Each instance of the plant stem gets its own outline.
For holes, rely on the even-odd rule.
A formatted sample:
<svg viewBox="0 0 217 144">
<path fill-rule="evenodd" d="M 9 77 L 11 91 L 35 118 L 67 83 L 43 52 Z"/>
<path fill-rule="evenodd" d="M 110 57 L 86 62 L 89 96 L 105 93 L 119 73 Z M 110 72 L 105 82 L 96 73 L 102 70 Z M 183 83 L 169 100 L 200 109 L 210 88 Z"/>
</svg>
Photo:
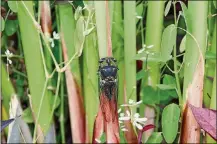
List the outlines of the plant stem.
<svg viewBox="0 0 217 144">
<path fill-rule="evenodd" d="M 60 125 L 61 141 L 63 143 L 65 143 L 65 119 L 64 112 L 65 114 L 64 109 L 64 74 L 60 74 L 60 100 L 61 98 L 60 107 L 60 120 L 59 118 Z M 59 12 L 58 6 L 55 6 L 56 15 L 57 29 L 59 33 L 60 31 L 60 27 Z M 61 43 L 58 43 L 59 49 L 58 48 L 59 52 L 59 61 L 62 62 L 63 62 L 62 50 Z"/>
<path fill-rule="evenodd" d="M 206 48 L 207 25 L 208 3 L 207 1 L 188 1 L 188 14 L 186 17 L 187 26 L 186 45 L 184 61 L 185 62 L 184 73 L 184 78 L 183 101 L 183 111 L 182 126 L 180 140 L 181 143 L 200 143 L 200 130 L 198 125 L 192 113 L 189 113 L 190 110 L 186 104 L 187 102 L 197 107 L 202 107 L 202 92 L 203 88 L 199 90 L 197 88 L 203 86 L 204 68 L 204 56 Z M 193 94 L 187 91 L 192 91 L 197 94 Z M 200 76 L 197 76 L 199 72 Z M 200 23 L 200 25 L 197 24 Z"/>
<path fill-rule="evenodd" d="M 217 110 L 216 105 L 216 98 L 217 100 L 216 91 L 216 60 L 207 60 L 207 66 L 208 66 L 206 70 L 207 70 L 206 75 L 209 76 L 214 77 L 214 79 L 213 83 L 209 80 L 206 78 L 204 79 L 206 80 L 205 83 L 205 88 L 209 86 L 212 87 L 210 104 L 209 108 L 212 109 Z M 217 21 L 216 20 L 214 27 L 215 25 L 212 38 L 211 50 L 210 51 L 216 54 L 216 25 Z M 215 143 L 216 141 L 207 134 L 206 135 L 206 143 Z M 205 94 L 204 92 L 204 97 L 206 97 L 208 96 L 205 96 L 206 92 Z M 212 83 L 212 85 L 209 84 Z M 213 72 L 214 70 L 214 74 Z"/>
<path fill-rule="evenodd" d="M 136 2 L 134 1 L 124 1 L 124 54 L 125 60 L 124 58 L 125 64 L 125 73 L 126 89 L 126 93 L 127 99 L 131 98 L 132 99 L 135 101 L 137 101 L 136 94 L 136 62 L 134 59 L 134 58 L 136 54 L 136 14 L 135 16 L 136 8 Z M 135 109 L 134 113 L 136 111 Z"/>
<path fill-rule="evenodd" d="M 106 18 L 106 10 L 105 12 L 106 8 L 105 1 L 94 1 L 95 10 L 96 18 L 97 32 L 98 44 L 99 54 L 100 58 L 105 57 L 107 57 L 107 42 L 108 38 L 107 40 L 106 21 L 107 23 Z"/>
<path fill-rule="evenodd" d="M 123 30 L 122 13 L 122 8 L 121 1 L 116 1 L 114 4 L 113 14 L 113 18 L 112 35 L 112 46 L 114 58 L 117 60 L 117 64 L 119 69 L 118 74 L 118 104 L 123 104 L 124 102 L 124 78 L 125 78 L 123 73 L 125 72 L 124 69 L 124 52 L 123 54 L 124 48 L 124 43 L 123 38 L 124 34 Z"/>
<path fill-rule="evenodd" d="M 174 59 L 173 57 L 174 63 L 175 78 L 176 79 L 177 91 L 179 99 L 179 105 L 182 106 L 182 98 L 181 89 L 180 82 L 177 70 L 178 70 L 177 65 L 177 61 L 176 54 L 177 56 L 176 48 L 176 44 L 178 43 L 175 43 L 173 50 Z M 175 26 L 177 27 L 178 26 L 178 22 L 176 16 L 176 2 L 174 1 L 173 3 L 174 17 Z M 176 36 L 175 40 L 177 37 L 177 29 L 176 31 L 176 35 L 174 36 Z"/>
<path fill-rule="evenodd" d="M 61 138 L 61 142 L 64 143 L 65 143 L 65 128 L 64 121 L 65 123 L 64 108 L 64 76 L 65 75 L 61 74 L 61 86 L 60 93 L 61 99 L 60 110 L 61 108 L 60 112 L 61 110 L 60 115 L 60 124 Z"/>
<path fill-rule="evenodd" d="M 212 82 L 208 77 L 214 77 L 215 75 L 214 76 L 215 71 L 214 67 L 216 66 L 216 60 L 208 60 L 210 59 L 206 60 L 205 70 L 204 87 L 204 91 L 203 95 L 204 101 L 203 101 L 205 106 L 208 107 L 210 106 L 210 97 L 208 96 L 211 96 L 212 90 L 213 86 L 212 88 L 213 83 Z M 212 40 L 208 40 L 209 42 L 208 43 L 208 51 L 213 53 L 216 54 L 216 23 L 217 23 L 216 21 L 214 25 L 213 36 L 209 38 L 212 38 Z M 210 45 L 211 43 L 211 46 L 209 46 Z"/>
<path fill-rule="evenodd" d="M 164 2 L 162 1 L 148 1 L 147 15 L 146 24 L 145 43 L 147 45 L 154 45 L 153 49 L 152 47 L 153 52 L 160 52 L 161 42 L 161 38 L 163 27 L 163 23 L 164 13 L 163 15 L 164 9 Z M 156 88 L 156 84 L 159 84 L 160 82 L 160 70 L 159 63 L 153 62 L 148 62 L 147 65 L 144 61 L 143 66 L 144 69 L 146 65 L 149 69 L 148 72 L 148 79 L 147 77 L 142 80 L 141 95 L 141 99 L 146 96 L 144 95 L 146 94 L 142 93 L 142 90 L 145 85 L 149 85 L 154 87 L 155 88 Z M 140 111 L 141 116 L 144 116 L 148 118 L 151 117 L 155 117 L 155 113 L 155 111 L 153 107 L 145 106 L 145 110 L 143 106 L 142 108 L 141 106 Z M 154 130 L 150 130 L 146 132 L 144 137 L 146 141 L 153 131 Z M 147 121 L 147 124 L 154 124 L 154 119 L 151 119 Z M 146 79 L 149 81 L 145 82 L 145 80 Z M 158 116 L 156 116 L 156 117 L 160 117 Z M 158 112 L 157 115 L 159 114 Z"/>
</svg>

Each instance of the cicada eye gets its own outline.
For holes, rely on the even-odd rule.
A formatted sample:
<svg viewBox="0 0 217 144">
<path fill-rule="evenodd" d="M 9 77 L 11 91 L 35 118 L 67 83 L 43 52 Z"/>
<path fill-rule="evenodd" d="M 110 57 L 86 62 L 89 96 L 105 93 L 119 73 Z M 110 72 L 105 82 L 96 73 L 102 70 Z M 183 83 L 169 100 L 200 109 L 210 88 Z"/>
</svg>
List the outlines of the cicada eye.
<svg viewBox="0 0 217 144">
<path fill-rule="evenodd" d="M 101 63 L 105 61 L 105 58 L 101 58 L 99 61 L 99 63 Z"/>
<path fill-rule="evenodd" d="M 104 61 L 100 59 L 98 62 L 101 63 Z"/>
<path fill-rule="evenodd" d="M 111 58 L 113 62 L 117 62 L 117 60 L 116 59 L 112 57 L 113 58 Z"/>
</svg>

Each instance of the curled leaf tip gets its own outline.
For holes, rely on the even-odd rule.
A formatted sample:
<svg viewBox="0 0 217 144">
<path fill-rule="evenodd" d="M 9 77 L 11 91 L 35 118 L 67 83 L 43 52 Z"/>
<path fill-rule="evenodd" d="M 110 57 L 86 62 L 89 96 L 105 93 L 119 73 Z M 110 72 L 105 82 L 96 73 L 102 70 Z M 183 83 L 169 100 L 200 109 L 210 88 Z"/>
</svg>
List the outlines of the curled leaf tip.
<svg viewBox="0 0 217 144">
<path fill-rule="evenodd" d="M 144 132 L 150 129 L 155 128 L 155 126 L 151 124 L 147 125 L 146 125 L 141 129 L 143 130 L 140 130 L 138 137 L 138 144 L 141 144 L 142 136 L 143 132 Z"/>
</svg>

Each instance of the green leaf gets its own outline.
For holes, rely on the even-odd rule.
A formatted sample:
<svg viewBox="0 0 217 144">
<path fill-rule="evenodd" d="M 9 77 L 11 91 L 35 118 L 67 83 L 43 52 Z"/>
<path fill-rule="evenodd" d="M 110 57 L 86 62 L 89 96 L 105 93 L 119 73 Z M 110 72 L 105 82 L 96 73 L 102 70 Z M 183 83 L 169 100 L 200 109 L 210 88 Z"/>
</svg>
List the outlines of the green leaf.
<svg viewBox="0 0 217 144">
<path fill-rule="evenodd" d="M 84 36 L 88 36 L 94 29 L 96 27 L 93 26 L 92 28 L 88 29 L 85 31 L 83 33 Z"/>
<path fill-rule="evenodd" d="M 176 32 L 177 34 L 176 30 L 177 31 L 175 26 L 176 25 L 172 24 L 168 26 L 164 29 L 164 31 L 162 36 L 161 49 L 161 56 L 163 57 L 161 57 L 164 62 L 169 61 L 167 60 L 171 59 L 171 53 L 176 42 Z"/>
<path fill-rule="evenodd" d="M 5 22 L 2 16 L 1 19 L 1 31 L 3 31 L 5 27 Z"/>
<path fill-rule="evenodd" d="M 24 78 L 22 77 L 18 77 L 17 81 L 16 79 L 17 94 L 19 97 L 23 96 L 24 94 L 24 87 L 23 89 L 24 83 Z"/>
<path fill-rule="evenodd" d="M 139 71 L 136 75 L 136 80 L 139 80 L 147 76 L 148 75 L 148 71 L 143 69 Z"/>
<path fill-rule="evenodd" d="M 211 59 L 216 60 L 216 54 L 210 51 L 206 51 L 205 55 L 205 59 Z"/>
<path fill-rule="evenodd" d="M 32 116 L 32 112 L 30 107 L 27 108 L 23 111 L 22 118 L 26 123 L 33 123 L 34 121 Z"/>
<path fill-rule="evenodd" d="M 175 78 L 169 75 L 165 74 L 163 80 L 163 84 L 172 85 L 176 86 L 176 82 Z"/>
<path fill-rule="evenodd" d="M 175 78 L 169 75 L 165 74 L 163 80 L 163 84 L 159 84 L 155 85 L 160 89 L 158 89 L 159 93 L 159 96 L 162 103 L 162 101 L 166 102 L 165 101 L 169 102 L 170 101 L 174 98 L 178 98 L 178 96 L 175 87 L 176 89 L 176 82 Z"/>
<path fill-rule="evenodd" d="M 167 4 L 164 12 L 164 16 L 168 16 L 167 15 L 171 7 L 172 2 L 173 1 L 169 0 Z"/>
<path fill-rule="evenodd" d="M 158 89 L 158 93 L 160 98 L 161 104 L 163 100 L 164 101 L 167 101 L 168 102 L 172 99 L 169 94 L 168 90 L 164 90 Z"/>
<path fill-rule="evenodd" d="M 178 105 L 174 104 L 169 104 L 171 105 L 166 106 L 163 111 L 162 116 L 162 129 L 163 135 L 167 143 L 173 143 L 174 139 L 175 140 L 178 130 L 180 114 L 180 109 Z"/>
<path fill-rule="evenodd" d="M 180 49 L 180 53 L 184 52 L 185 51 L 186 41 L 186 35 L 185 35 L 182 40 L 180 46 L 179 51 Z"/>
<path fill-rule="evenodd" d="M 168 90 L 175 89 L 174 85 L 170 85 L 160 84 L 155 85 L 160 89 L 163 90 Z"/>
<path fill-rule="evenodd" d="M 74 17 L 76 21 L 77 19 L 78 21 L 78 19 L 80 16 L 82 11 L 82 7 L 78 6 L 75 11 Z"/>
<path fill-rule="evenodd" d="M 18 8 L 17 1 L 8 1 L 8 5 L 11 10 L 16 13 L 18 10 Z"/>
<path fill-rule="evenodd" d="M 75 49 L 78 51 L 80 51 L 83 47 L 84 41 L 84 37 L 85 37 L 83 33 L 84 33 L 84 20 L 83 16 L 80 16 L 76 24 L 75 37 L 75 43 L 76 41 L 75 45 Z"/>
<path fill-rule="evenodd" d="M 149 86 L 145 86 L 144 88 L 143 86 L 143 103 L 146 104 L 152 105 L 158 103 L 159 103 L 159 98 L 158 91 L 156 91 L 153 87 Z"/>
<path fill-rule="evenodd" d="M 190 14 L 189 14 L 187 6 L 185 5 L 186 4 L 181 1 L 178 1 L 180 4 L 182 8 L 182 14 L 185 20 L 186 25 L 187 29 L 188 29 L 190 25 L 189 26 L 190 20 Z"/>
<path fill-rule="evenodd" d="M 73 3 L 73 5 L 82 7 L 83 8 L 84 7 L 84 3 L 83 0 L 74 0 Z"/>
<path fill-rule="evenodd" d="M 216 10 L 217 7 L 217 1 L 215 0 L 213 0 L 213 3 Z"/>
<path fill-rule="evenodd" d="M 5 26 L 5 32 L 7 36 L 11 36 L 12 35 L 16 32 L 18 28 L 18 24 L 17 20 L 7 20 Z"/>
<path fill-rule="evenodd" d="M 124 133 L 121 129 L 119 133 L 120 133 L 120 143 L 127 143 L 126 139 L 125 138 Z"/>
<path fill-rule="evenodd" d="M 153 132 L 152 134 L 148 139 L 146 143 L 161 143 L 163 139 L 162 134 L 161 136 L 161 132 Z"/>
<path fill-rule="evenodd" d="M 101 143 L 105 143 L 106 141 L 106 136 L 104 132 L 100 138 Z"/>
<path fill-rule="evenodd" d="M 56 102 L 54 108 L 55 110 L 60 104 L 60 99 L 58 95 L 57 94 Z M 55 101 L 55 96 L 51 95 L 50 96 L 51 101 L 50 99 L 51 103 L 52 108 Z"/>
</svg>

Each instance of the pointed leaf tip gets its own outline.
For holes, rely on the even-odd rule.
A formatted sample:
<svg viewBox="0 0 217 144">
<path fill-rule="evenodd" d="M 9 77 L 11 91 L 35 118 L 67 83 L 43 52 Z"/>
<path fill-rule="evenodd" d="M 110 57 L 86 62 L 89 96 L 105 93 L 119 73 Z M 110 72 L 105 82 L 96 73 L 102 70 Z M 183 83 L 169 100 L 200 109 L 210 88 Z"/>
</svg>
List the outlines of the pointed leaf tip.
<svg viewBox="0 0 217 144">
<path fill-rule="evenodd" d="M 8 119 L 10 120 L 1 121 L 1 131 L 14 121 L 14 119 Z"/>
</svg>

